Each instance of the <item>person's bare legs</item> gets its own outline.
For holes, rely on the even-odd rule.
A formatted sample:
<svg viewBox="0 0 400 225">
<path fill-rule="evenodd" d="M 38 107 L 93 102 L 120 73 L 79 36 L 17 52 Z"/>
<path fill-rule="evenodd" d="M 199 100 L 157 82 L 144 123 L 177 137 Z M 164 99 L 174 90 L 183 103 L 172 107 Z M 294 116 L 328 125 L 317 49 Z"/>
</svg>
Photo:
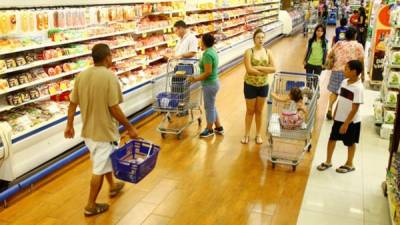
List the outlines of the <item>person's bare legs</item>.
<svg viewBox="0 0 400 225">
<path fill-rule="evenodd" d="M 332 163 L 332 157 L 335 149 L 336 143 L 336 141 L 334 140 L 329 140 L 327 147 L 327 155 L 326 162 L 324 163 L 331 165 Z"/>
<path fill-rule="evenodd" d="M 356 144 L 352 144 L 354 145 L 348 147 L 348 157 L 347 161 L 345 165 L 350 167 L 351 169 L 353 166 L 353 161 L 355 154 L 356 148 Z"/>
<path fill-rule="evenodd" d="M 242 141 L 242 143 L 247 143 L 248 141 L 248 137 L 250 133 L 251 126 L 253 121 L 253 118 L 255 114 L 256 102 L 256 98 L 252 99 L 246 99 L 246 108 L 245 125 L 245 133 L 244 138 Z"/>
<path fill-rule="evenodd" d="M 263 141 L 261 137 L 262 120 L 266 99 L 265 97 L 257 97 L 256 100 L 255 113 L 256 131 L 256 142 L 260 145 Z"/>
<path fill-rule="evenodd" d="M 104 175 L 95 175 L 93 174 L 91 179 L 90 188 L 90 192 L 88 202 L 86 208 L 88 209 L 92 209 L 96 207 L 96 202 L 97 198 L 102 186 L 103 182 Z"/>
</svg>

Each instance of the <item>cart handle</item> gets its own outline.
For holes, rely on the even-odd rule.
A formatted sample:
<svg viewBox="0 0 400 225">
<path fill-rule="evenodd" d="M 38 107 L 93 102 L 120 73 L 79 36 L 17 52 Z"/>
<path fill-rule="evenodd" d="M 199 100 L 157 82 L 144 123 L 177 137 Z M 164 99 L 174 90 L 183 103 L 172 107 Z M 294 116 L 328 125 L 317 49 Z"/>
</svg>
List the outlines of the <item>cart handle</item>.
<svg viewBox="0 0 400 225">
<path fill-rule="evenodd" d="M 306 73 L 292 72 L 284 71 L 281 71 L 277 72 L 277 74 L 281 73 L 284 74 L 292 75 L 307 76 L 315 76 L 315 74 Z"/>
<path fill-rule="evenodd" d="M 183 58 L 181 59 L 171 59 L 167 60 L 170 62 L 175 61 L 179 61 L 194 62 L 192 63 L 198 62 L 201 60 L 197 58 Z"/>
</svg>

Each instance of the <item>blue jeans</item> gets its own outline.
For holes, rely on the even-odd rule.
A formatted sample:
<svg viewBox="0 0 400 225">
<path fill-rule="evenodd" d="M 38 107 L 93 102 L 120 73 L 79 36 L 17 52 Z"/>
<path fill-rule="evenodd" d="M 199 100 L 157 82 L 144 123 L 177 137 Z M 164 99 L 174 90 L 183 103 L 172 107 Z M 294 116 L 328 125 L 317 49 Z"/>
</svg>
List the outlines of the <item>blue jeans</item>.
<svg viewBox="0 0 400 225">
<path fill-rule="evenodd" d="M 212 124 L 216 122 L 218 115 L 215 104 L 216 100 L 216 96 L 220 86 L 219 82 L 218 80 L 215 84 L 211 84 L 203 85 L 203 92 L 204 104 L 206 115 L 206 119 L 208 124 Z"/>
</svg>

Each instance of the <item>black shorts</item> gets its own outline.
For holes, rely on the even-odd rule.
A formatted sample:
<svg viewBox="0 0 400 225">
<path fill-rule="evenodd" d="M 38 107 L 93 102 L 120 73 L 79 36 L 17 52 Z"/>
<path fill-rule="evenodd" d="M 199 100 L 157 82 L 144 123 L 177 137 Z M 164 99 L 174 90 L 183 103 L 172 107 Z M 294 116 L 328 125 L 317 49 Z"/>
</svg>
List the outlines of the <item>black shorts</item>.
<svg viewBox="0 0 400 225">
<path fill-rule="evenodd" d="M 360 133 L 361 129 L 361 122 L 355 123 L 350 123 L 347 131 L 346 134 L 340 134 L 340 132 L 339 131 L 343 123 L 344 122 L 334 121 L 329 139 L 332 140 L 338 141 L 339 140 L 343 141 L 344 145 L 349 147 L 353 145 L 354 144 L 359 142 Z"/>
<path fill-rule="evenodd" d="M 246 99 L 253 99 L 259 97 L 266 97 L 268 96 L 269 86 L 267 85 L 259 87 L 253 86 L 246 83 L 244 83 L 244 95 Z"/>
</svg>

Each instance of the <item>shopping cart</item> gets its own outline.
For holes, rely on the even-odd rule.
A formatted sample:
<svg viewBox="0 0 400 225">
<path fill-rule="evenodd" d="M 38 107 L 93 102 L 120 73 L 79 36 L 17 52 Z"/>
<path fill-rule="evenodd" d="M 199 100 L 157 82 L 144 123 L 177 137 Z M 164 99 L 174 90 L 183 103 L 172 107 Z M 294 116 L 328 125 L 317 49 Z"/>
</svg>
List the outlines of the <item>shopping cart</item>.
<svg viewBox="0 0 400 225">
<path fill-rule="evenodd" d="M 269 135 L 269 142 L 271 146 L 270 150 L 269 159 L 272 163 L 273 169 L 277 163 L 291 165 L 294 172 L 297 166 L 304 156 L 304 153 L 311 150 L 311 134 L 313 130 L 319 92 L 318 76 L 316 75 L 290 72 L 279 72 L 275 74 L 271 89 L 271 93 L 275 93 L 278 95 L 288 95 L 292 87 L 300 87 L 303 91 L 303 100 L 306 105 L 308 113 L 301 127 L 296 129 L 286 129 L 281 126 L 280 119 L 281 113 L 287 108 L 288 104 L 274 100 L 272 97 L 269 96 L 267 108 L 268 113 L 267 124 L 267 132 Z"/>
<path fill-rule="evenodd" d="M 165 138 L 167 134 L 175 134 L 179 140 L 183 131 L 197 120 L 200 126 L 202 121 L 201 117 L 202 111 L 200 107 L 202 99 L 201 86 L 199 82 L 191 84 L 187 79 L 187 77 L 197 75 L 198 73 L 198 59 L 180 59 L 178 60 L 169 60 L 167 66 L 167 73 L 166 78 L 153 81 L 153 101 L 154 99 L 153 107 L 154 111 L 162 113 L 164 115 L 162 120 L 157 129 L 161 134 L 162 138 Z M 189 116 L 189 120 L 177 126 L 172 125 L 174 115 L 176 118 Z M 199 111 L 199 115 L 196 119 L 195 117 L 194 111 Z"/>
</svg>

